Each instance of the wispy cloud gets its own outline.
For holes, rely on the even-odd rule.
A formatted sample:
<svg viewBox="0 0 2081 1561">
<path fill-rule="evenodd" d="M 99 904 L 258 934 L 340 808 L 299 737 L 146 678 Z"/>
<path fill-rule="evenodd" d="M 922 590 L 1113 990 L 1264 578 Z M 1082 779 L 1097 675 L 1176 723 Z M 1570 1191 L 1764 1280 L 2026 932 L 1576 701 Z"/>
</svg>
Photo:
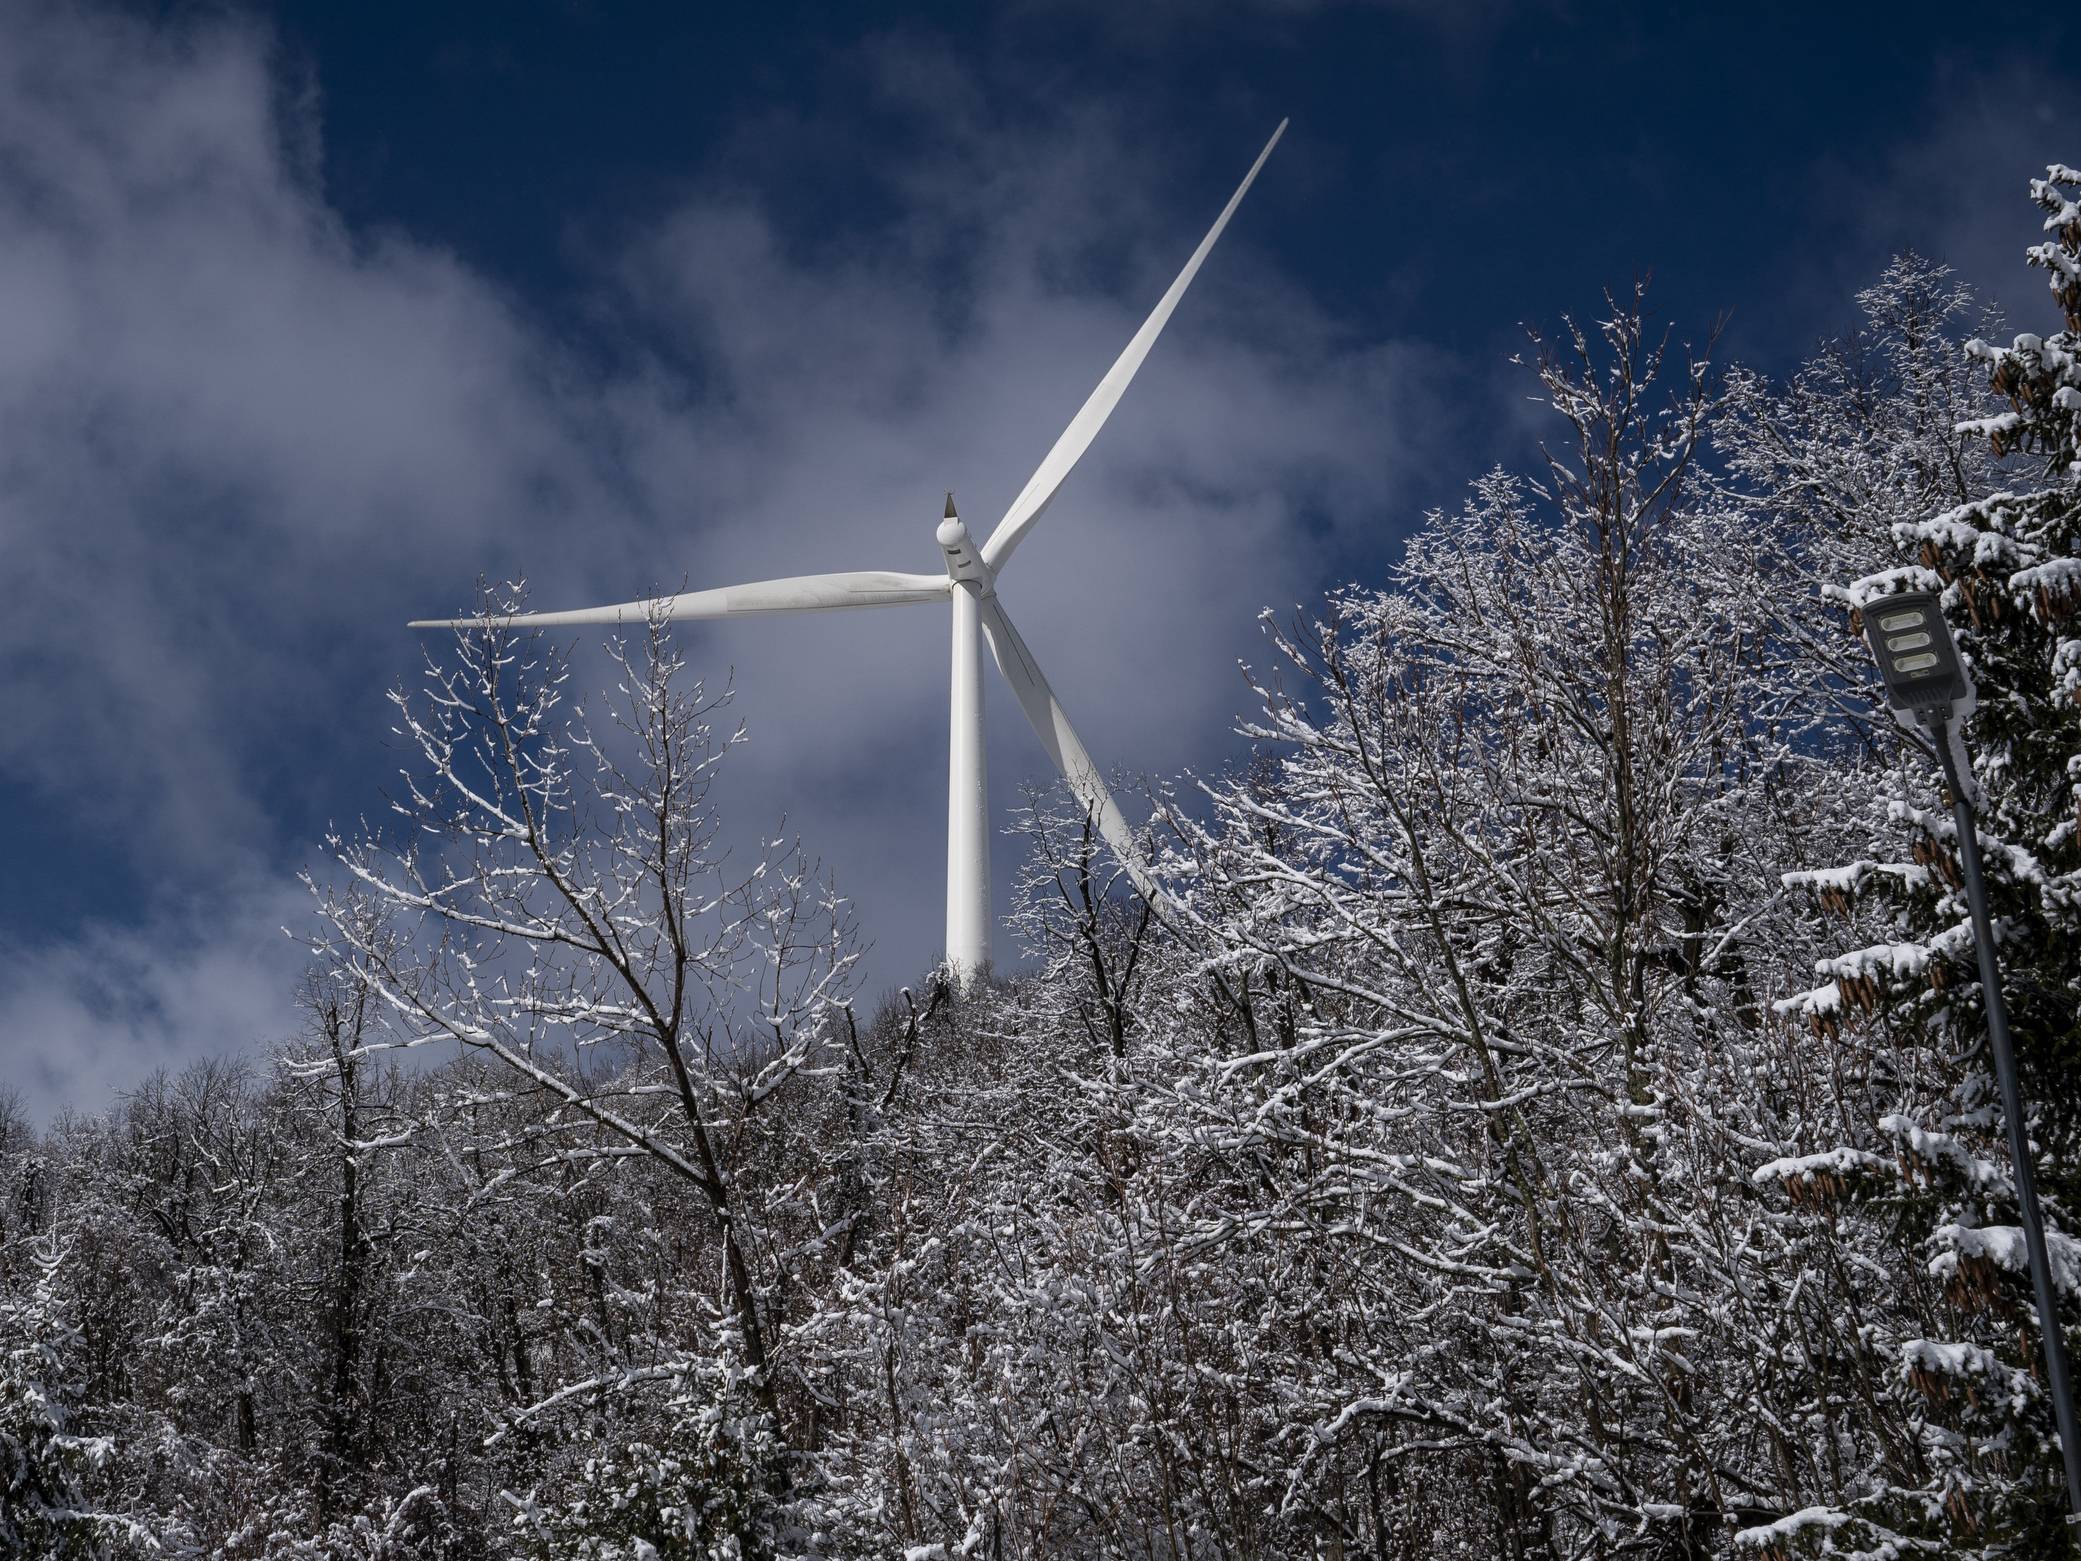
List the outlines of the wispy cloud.
<svg viewBox="0 0 2081 1561">
<path fill-rule="evenodd" d="M 2081 150 L 2081 89 L 2026 59 L 1998 71 L 1939 69 L 1920 133 L 1857 162 L 1829 155 L 1818 161 L 1810 186 L 1820 246 L 1807 254 L 1795 318 L 1805 316 L 1821 332 L 1844 328 L 1851 318 L 1850 297 L 1870 282 L 1890 255 L 1908 247 L 1949 265 L 1987 301 L 2002 306 L 2015 329 L 2048 329 L 2043 274 L 2025 266 L 2024 249 L 2040 240 L 2041 215 L 2028 199 L 2028 182 L 2053 161 L 2073 162 Z"/>
<path fill-rule="evenodd" d="M 126 925 L 98 922 L 61 941 L 0 940 L 0 1055 L 8 1085 L 41 1117 L 69 1104 L 83 1111 L 96 1112 L 158 1068 L 175 1070 L 201 1056 L 240 1054 L 258 1058 L 290 1036 L 297 1021 L 291 1002 L 305 955 L 282 933 L 285 922 L 309 919 L 302 887 L 269 877 L 237 875 L 183 900 L 167 898 L 143 922 Z"/>
</svg>

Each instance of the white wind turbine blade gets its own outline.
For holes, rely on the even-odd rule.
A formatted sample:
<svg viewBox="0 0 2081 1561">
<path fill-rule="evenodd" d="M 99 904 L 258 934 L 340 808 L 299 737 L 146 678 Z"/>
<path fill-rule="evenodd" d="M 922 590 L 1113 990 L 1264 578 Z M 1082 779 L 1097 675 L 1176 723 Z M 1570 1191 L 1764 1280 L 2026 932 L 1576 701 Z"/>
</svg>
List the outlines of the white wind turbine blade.
<svg viewBox="0 0 2081 1561">
<path fill-rule="evenodd" d="M 1183 295 L 1289 123 L 1283 119 L 1215 223 L 1163 297 L 1022 490 L 981 551 L 982 560 L 994 572 L 1002 569 L 1009 556 L 1045 511 L 1066 478 L 1093 441 L 1130 384 Z"/>
<path fill-rule="evenodd" d="M 655 608 L 668 620 L 704 619 L 883 607 L 948 600 L 951 584 L 947 576 L 871 571 L 858 571 L 784 578 L 587 609 L 497 617 L 413 621 L 409 628 L 452 628 L 495 622 L 537 627 L 645 622 Z"/>
<path fill-rule="evenodd" d="M 1145 899 L 1154 902 L 1160 893 L 1112 793 L 1073 729 L 1066 714 L 993 591 L 981 597 L 981 621 L 997 664 L 1059 772 L 1077 796 L 1096 817 L 1100 832 Z"/>
</svg>

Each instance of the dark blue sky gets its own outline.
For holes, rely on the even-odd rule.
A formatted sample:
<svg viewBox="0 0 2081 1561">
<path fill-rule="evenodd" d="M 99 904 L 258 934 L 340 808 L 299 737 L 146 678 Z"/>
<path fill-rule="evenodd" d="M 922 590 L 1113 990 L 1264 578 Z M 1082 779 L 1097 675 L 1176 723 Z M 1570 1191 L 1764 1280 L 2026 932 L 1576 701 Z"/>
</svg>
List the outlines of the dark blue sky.
<svg viewBox="0 0 2081 1561">
<path fill-rule="evenodd" d="M 1101 759 L 1164 775 L 1223 761 L 1257 609 L 1384 572 L 1412 522 L 1495 461 L 1523 461 L 1539 431 L 1517 369 L 1523 325 L 1590 313 L 1641 270 L 1680 338 L 1732 316 L 1719 355 L 1787 371 L 1902 244 L 1948 259 L 2025 323 L 2043 313 L 2025 182 L 2049 160 L 2081 161 L 2081 87 L 2070 21 L 1963 7 L 1611 7 L 1262 3 L 677 6 L 484 4 L 71 7 L 0 2 L 0 521 L 10 717 L 0 738 L 0 1072 L 39 1105 L 95 1101 L 160 1062 L 265 1043 L 288 1030 L 301 866 L 324 870 L 323 825 L 381 808 L 387 688 L 419 654 L 402 620 L 459 606 L 477 574 L 530 576 L 545 607 L 832 567 L 933 568 L 937 490 L 953 484 L 984 533 L 1200 235 L 1278 119 L 1293 125 L 1119 414 L 1022 556 L 1005 597 Z M 945 625 L 899 612 L 690 632 L 696 663 L 737 680 L 753 740 L 725 802 L 748 838 L 784 811 L 860 904 L 871 994 L 937 955 L 943 839 Z M 1000 805 L 1045 761 L 995 687 L 990 762 Z"/>
<path fill-rule="evenodd" d="M 905 174 L 931 147 L 979 118 L 994 135 L 1039 136 L 1096 107 L 1121 139 L 1162 149 L 1182 208 L 1226 190 L 1257 131 L 1290 114 L 1294 123 L 1277 172 L 1254 198 L 1255 243 L 1354 334 L 1416 337 L 1461 351 L 1511 350 L 1517 322 L 1592 307 L 1600 289 L 1650 268 L 1679 318 L 1731 311 L 1742 356 L 1791 362 L 1916 216 L 1881 208 L 1905 196 L 1941 222 L 1957 193 L 1896 183 L 1946 119 L 1979 108 L 2009 124 L 2018 147 L 2072 125 L 2074 23 L 2040 7 L 2021 37 L 2007 13 L 1958 6 L 1183 5 L 281 5 L 272 9 L 293 83 L 322 94 L 326 193 L 349 222 L 440 241 L 549 311 L 590 287 L 590 257 L 625 224 L 646 224 L 692 191 L 740 193 L 758 201 L 799 256 L 844 254 L 906 217 Z M 1978 176 L 2010 194 L 2015 233 L 2031 226 L 2012 167 L 1986 165 Z M 896 91 L 862 57 L 905 55 L 910 76 Z M 1104 253 L 1086 257 L 1103 286 Z"/>
</svg>

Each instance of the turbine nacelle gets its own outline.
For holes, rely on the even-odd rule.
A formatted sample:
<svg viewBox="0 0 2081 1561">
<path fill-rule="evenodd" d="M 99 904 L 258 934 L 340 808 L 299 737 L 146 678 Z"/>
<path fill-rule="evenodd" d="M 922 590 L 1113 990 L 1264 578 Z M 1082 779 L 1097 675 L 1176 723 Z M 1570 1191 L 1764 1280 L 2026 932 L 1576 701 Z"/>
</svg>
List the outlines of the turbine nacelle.
<svg viewBox="0 0 2081 1561">
<path fill-rule="evenodd" d="M 973 583 L 985 594 L 994 588 L 995 574 L 983 560 L 981 550 L 957 514 L 951 493 L 948 493 L 945 517 L 937 530 L 937 539 L 946 559 L 946 567 L 950 580 L 956 584 Z"/>
</svg>

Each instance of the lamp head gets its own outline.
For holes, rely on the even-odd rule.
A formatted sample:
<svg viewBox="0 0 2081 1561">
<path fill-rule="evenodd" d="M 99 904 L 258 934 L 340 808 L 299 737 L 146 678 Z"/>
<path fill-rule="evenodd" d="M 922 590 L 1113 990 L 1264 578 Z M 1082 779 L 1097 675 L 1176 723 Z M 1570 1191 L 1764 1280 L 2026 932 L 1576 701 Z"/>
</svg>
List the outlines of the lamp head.
<svg viewBox="0 0 2081 1561">
<path fill-rule="evenodd" d="M 1972 691 L 1936 592 L 1914 592 L 1874 598 L 1861 608 L 1865 635 L 1884 679 L 1888 702 L 1894 709 L 1911 713 L 1925 727 L 1950 720 L 1954 703 L 1964 700 Z"/>
</svg>

